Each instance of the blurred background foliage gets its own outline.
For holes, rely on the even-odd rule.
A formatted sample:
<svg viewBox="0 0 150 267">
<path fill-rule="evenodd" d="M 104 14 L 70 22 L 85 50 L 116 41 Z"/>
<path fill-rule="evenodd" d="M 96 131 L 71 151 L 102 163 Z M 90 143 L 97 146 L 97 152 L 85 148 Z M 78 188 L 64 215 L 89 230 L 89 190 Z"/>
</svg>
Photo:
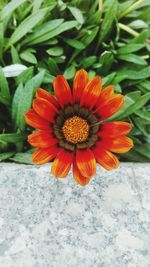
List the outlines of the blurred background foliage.
<svg viewBox="0 0 150 267">
<path fill-rule="evenodd" d="M 93 1 L 89 0 L 73 0 L 67 1 L 57 0 L 0 0 L 0 7 L 0 122 L 0 161 L 5 160 L 9 160 L 18 162 L 31 163 L 31 147 L 26 143 L 26 138 L 31 129 L 25 125 L 24 114 L 30 107 L 33 99 L 36 88 L 42 87 L 52 92 L 52 81 L 57 74 L 64 74 L 71 84 L 75 71 L 83 67 L 90 73 L 90 77 L 97 75 L 103 76 L 103 85 L 114 84 L 116 92 L 121 92 L 126 97 L 126 102 L 122 110 L 110 119 L 130 121 L 133 126 L 132 133 L 129 135 L 133 138 L 135 146 L 133 150 L 128 153 L 121 155 L 121 160 L 125 161 L 150 162 L 150 68 L 148 64 L 150 48 L 150 0 L 97 0 Z M 4 73 L 5 67 L 14 64 L 21 64 L 27 67 L 19 76 Z M 10 72 L 14 73 L 12 66 Z"/>
</svg>

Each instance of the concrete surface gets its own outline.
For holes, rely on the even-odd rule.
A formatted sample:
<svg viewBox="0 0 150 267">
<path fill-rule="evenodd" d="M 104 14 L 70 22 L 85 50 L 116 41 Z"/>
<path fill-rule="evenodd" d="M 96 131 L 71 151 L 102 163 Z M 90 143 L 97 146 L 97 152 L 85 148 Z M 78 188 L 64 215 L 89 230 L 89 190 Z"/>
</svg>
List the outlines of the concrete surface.
<svg viewBox="0 0 150 267">
<path fill-rule="evenodd" d="M 10 163 L 2 163 L 0 166 L 0 267 L 111 267 L 150 267 L 150 164 L 122 164 L 118 170 L 108 172 L 99 167 L 97 169 L 97 175 L 87 187 L 81 187 L 76 185 L 70 173 L 67 179 L 57 180 L 50 175 L 50 164 L 40 167 Z"/>
</svg>

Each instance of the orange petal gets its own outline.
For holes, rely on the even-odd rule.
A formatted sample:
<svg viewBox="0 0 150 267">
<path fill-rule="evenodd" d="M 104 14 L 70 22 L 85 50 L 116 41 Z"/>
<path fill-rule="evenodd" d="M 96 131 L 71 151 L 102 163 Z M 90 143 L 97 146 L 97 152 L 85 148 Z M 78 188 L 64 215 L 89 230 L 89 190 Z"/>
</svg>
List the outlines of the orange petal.
<svg viewBox="0 0 150 267">
<path fill-rule="evenodd" d="M 48 122 L 40 117 L 33 109 L 30 109 L 25 115 L 26 123 L 31 126 L 38 129 L 45 130 L 49 130 L 50 128 L 50 126 Z"/>
<path fill-rule="evenodd" d="M 86 177 L 91 177 L 95 175 L 96 171 L 96 162 L 92 151 L 88 148 L 84 150 L 77 150 L 76 155 L 76 160 L 77 166 L 82 175 Z"/>
<path fill-rule="evenodd" d="M 105 102 L 105 104 L 99 107 L 95 112 L 99 117 L 100 115 L 100 119 L 103 120 L 104 120 L 110 117 L 118 111 L 124 104 L 125 100 L 124 101 L 124 96 L 120 94 L 116 94 L 116 95 L 110 98 L 109 98 L 107 102 Z"/>
<path fill-rule="evenodd" d="M 105 138 L 101 141 L 105 146 L 106 147 L 111 151 L 117 153 L 125 153 L 129 151 L 133 146 L 133 140 L 126 136 L 118 136 L 120 137 L 112 138 Z"/>
<path fill-rule="evenodd" d="M 67 104 L 72 104 L 73 100 L 72 99 L 72 95 L 70 87 L 68 83 L 64 77 L 63 75 L 58 75 L 54 80 L 53 82 L 54 90 L 56 96 L 58 100 L 58 101 L 62 108 Z"/>
<path fill-rule="evenodd" d="M 38 88 L 36 91 L 36 97 L 38 98 L 42 98 L 47 100 L 52 104 L 58 108 L 59 108 L 59 104 L 55 97 L 53 97 L 50 93 L 45 90 L 41 88 Z"/>
<path fill-rule="evenodd" d="M 28 141 L 32 146 L 42 148 L 46 148 L 51 146 L 57 143 L 58 143 L 57 139 L 53 137 L 52 133 L 49 131 L 38 131 L 33 133 L 28 136 Z"/>
<path fill-rule="evenodd" d="M 62 178 L 66 177 L 70 169 L 71 165 L 73 161 L 73 153 L 69 151 L 62 149 L 57 156 L 52 165 L 51 171 L 54 176 L 58 178 Z"/>
<path fill-rule="evenodd" d="M 116 122 L 106 122 L 102 124 L 101 125 L 100 131 L 99 131 L 98 135 L 104 137 L 116 137 L 121 135 L 125 135 L 129 133 L 131 131 L 132 127 L 130 123 L 126 122 L 118 121 L 114 121 Z"/>
<path fill-rule="evenodd" d="M 80 105 L 81 106 L 87 106 L 91 109 L 95 106 L 96 102 L 97 102 L 101 92 L 102 86 L 102 79 L 99 77 L 95 77 L 90 81 L 89 81 L 84 90 L 81 98 Z"/>
<path fill-rule="evenodd" d="M 85 87 L 88 82 L 88 74 L 84 69 L 80 69 L 82 70 L 77 71 L 75 77 L 74 76 L 73 87 L 73 98 L 75 102 L 79 102 L 81 98 L 83 91 Z"/>
<path fill-rule="evenodd" d="M 59 151 L 60 151 L 60 147 L 59 149 L 55 144 L 54 146 L 52 146 L 48 148 L 40 148 L 35 151 L 32 155 L 32 159 L 33 163 L 38 164 L 36 165 L 40 165 L 46 163 L 50 161 L 54 158 L 55 158 Z"/>
<path fill-rule="evenodd" d="M 102 147 L 98 145 L 96 145 L 96 146 L 93 150 L 94 155 L 96 160 L 101 166 L 107 170 L 111 170 L 115 168 L 118 168 L 119 164 L 118 158 L 113 154 L 110 152 L 104 149 L 102 149 Z"/>
<path fill-rule="evenodd" d="M 73 176 L 77 183 L 83 186 L 84 186 L 89 183 L 89 182 L 91 178 L 92 177 L 86 177 L 81 174 L 77 166 L 76 161 L 77 160 L 74 160 L 73 165 Z"/>
<path fill-rule="evenodd" d="M 98 109 L 101 105 L 102 104 L 108 100 L 108 98 L 110 98 L 114 93 L 114 85 L 110 85 L 108 86 L 102 90 L 99 98 L 96 104 L 96 106 Z"/>
<path fill-rule="evenodd" d="M 57 108 L 48 101 L 46 99 L 40 98 L 38 98 L 33 100 L 33 109 L 37 112 L 39 116 L 46 120 L 50 122 L 53 122 L 55 117 L 55 116 L 58 112 Z"/>
</svg>

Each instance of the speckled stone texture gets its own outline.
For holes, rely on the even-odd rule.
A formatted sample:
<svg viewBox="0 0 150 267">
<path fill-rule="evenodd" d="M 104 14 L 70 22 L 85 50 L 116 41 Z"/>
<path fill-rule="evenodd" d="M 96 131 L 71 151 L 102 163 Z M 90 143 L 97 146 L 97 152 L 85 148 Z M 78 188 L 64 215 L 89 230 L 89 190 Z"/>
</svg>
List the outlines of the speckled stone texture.
<svg viewBox="0 0 150 267">
<path fill-rule="evenodd" d="M 97 169 L 97 174 L 87 187 L 83 187 L 77 185 L 72 178 L 71 172 L 67 179 L 57 179 L 52 177 L 50 173 L 50 165 L 39 167 L 25 165 L 1 163 L 0 166 L 0 267 L 111 267 L 150 267 L 150 261 L 150 164 L 122 164 L 118 170 L 108 172 L 99 167 Z"/>
</svg>

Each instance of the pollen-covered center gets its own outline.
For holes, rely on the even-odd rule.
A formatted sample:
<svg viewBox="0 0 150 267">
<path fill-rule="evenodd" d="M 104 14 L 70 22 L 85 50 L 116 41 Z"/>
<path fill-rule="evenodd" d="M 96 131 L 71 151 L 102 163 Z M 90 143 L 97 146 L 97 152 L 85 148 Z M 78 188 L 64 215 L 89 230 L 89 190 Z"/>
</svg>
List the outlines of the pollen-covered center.
<svg viewBox="0 0 150 267">
<path fill-rule="evenodd" d="M 86 140 L 89 134 L 89 126 L 86 120 L 81 118 L 82 117 L 74 116 L 66 120 L 62 128 L 62 131 L 66 140 L 74 144 L 80 143 Z"/>
</svg>

